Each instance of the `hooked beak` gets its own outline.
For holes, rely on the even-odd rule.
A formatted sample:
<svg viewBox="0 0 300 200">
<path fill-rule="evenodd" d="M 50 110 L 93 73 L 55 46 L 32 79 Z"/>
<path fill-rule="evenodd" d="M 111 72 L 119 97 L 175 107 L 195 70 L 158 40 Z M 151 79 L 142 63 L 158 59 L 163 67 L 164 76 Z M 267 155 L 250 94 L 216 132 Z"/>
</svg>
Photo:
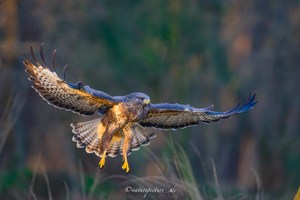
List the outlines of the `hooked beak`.
<svg viewBox="0 0 300 200">
<path fill-rule="evenodd" d="M 146 105 L 150 103 L 150 99 L 144 99 L 143 103 Z"/>
</svg>

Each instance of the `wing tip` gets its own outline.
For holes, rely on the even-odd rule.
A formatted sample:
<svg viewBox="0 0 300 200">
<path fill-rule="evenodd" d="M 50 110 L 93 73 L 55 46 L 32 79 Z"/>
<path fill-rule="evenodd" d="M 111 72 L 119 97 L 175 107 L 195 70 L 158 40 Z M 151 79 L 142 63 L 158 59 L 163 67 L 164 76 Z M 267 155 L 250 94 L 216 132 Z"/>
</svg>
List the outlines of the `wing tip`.
<svg viewBox="0 0 300 200">
<path fill-rule="evenodd" d="M 242 113 L 247 111 L 253 108 L 258 102 L 257 100 L 256 102 L 256 92 L 252 93 L 254 94 L 250 93 L 248 99 L 245 103 L 241 104 L 243 103 L 240 102 L 235 106 L 229 110 L 224 112 L 221 112 L 207 111 L 211 114 L 216 115 L 220 115 L 220 118 L 225 119 L 223 118 L 227 118 L 233 115 Z"/>
<path fill-rule="evenodd" d="M 39 51 L 40 55 L 40 59 L 41 59 L 44 65 L 44 66 L 40 64 L 34 52 L 34 49 L 32 45 L 30 47 L 30 51 L 31 57 L 34 62 L 31 62 L 29 58 L 24 54 L 22 55 L 25 57 L 25 61 L 24 59 L 23 63 L 26 67 L 30 66 L 28 67 L 38 67 L 36 66 L 40 67 L 40 66 L 44 68 L 49 69 L 46 63 L 44 55 L 44 47 L 43 49 L 44 43 L 41 43 L 40 45 L 40 49 Z"/>
<path fill-rule="evenodd" d="M 256 99 L 256 92 L 255 90 L 253 94 L 250 93 L 249 95 L 248 102 L 246 104 L 249 109 L 252 109 L 258 102 Z"/>
<path fill-rule="evenodd" d="M 246 103 L 242 104 L 240 103 L 232 109 L 226 112 L 228 112 L 228 114 L 231 113 L 235 114 L 236 113 L 241 113 L 249 110 L 253 108 L 258 102 L 257 100 L 256 102 L 256 92 L 252 93 L 254 94 L 250 93 L 248 99 L 248 101 Z"/>
</svg>

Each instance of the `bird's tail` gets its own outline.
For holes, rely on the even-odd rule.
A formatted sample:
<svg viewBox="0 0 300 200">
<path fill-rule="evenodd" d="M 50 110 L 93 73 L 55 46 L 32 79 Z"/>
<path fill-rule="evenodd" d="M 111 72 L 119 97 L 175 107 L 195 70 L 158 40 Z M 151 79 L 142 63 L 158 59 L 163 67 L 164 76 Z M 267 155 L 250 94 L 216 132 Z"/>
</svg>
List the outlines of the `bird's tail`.
<svg viewBox="0 0 300 200">
<path fill-rule="evenodd" d="M 101 145 L 101 138 L 99 138 L 98 131 L 105 131 L 103 130 L 99 130 L 99 126 L 101 122 L 102 118 L 98 118 L 90 121 L 84 122 L 76 122 L 71 124 L 72 131 L 75 135 L 73 136 L 72 141 L 76 142 L 78 148 L 85 148 L 87 153 L 94 153 L 101 158 L 103 153 L 100 149 Z M 129 155 L 133 151 L 137 150 L 142 146 L 150 144 L 150 139 L 156 136 L 156 131 L 151 128 L 147 128 L 140 125 L 136 125 L 132 130 L 134 136 L 132 140 L 130 149 L 128 153 Z M 111 140 L 106 152 L 106 156 L 115 157 L 118 153 L 122 154 L 122 149 L 124 138 L 124 134 L 122 130 L 115 133 Z"/>
<path fill-rule="evenodd" d="M 101 151 L 101 142 L 102 144 L 101 138 L 102 140 L 101 134 L 102 136 L 105 130 L 105 127 L 100 125 L 102 118 L 103 117 L 89 121 L 83 122 L 76 122 L 71 124 L 72 130 L 72 131 L 75 135 L 73 136 L 72 141 L 76 142 L 78 148 L 85 148 L 86 152 L 89 153 L 95 153 L 97 156 L 102 157 L 103 155 L 103 151 Z M 123 131 L 119 131 L 114 134 L 114 135 L 111 140 L 109 146 L 106 150 L 106 156 L 115 157 L 121 150 L 123 143 Z"/>
<path fill-rule="evenodd" d="M 84 122 L 76 122 L 71 124 L 72 130 L 72 131 L 75 135 L 73 136 L 72 141 L 76 142 L 78 148 L 86 148 L 86 152 L 89 153 L 94 153 L 99 156 L 101 155 L 100 148 L 100 144 L 101 142 L 98 136 L 97 131 L 99 125 L 102 119 L 103 118 L 99 118 L 90 121 Z"/>
</svg>

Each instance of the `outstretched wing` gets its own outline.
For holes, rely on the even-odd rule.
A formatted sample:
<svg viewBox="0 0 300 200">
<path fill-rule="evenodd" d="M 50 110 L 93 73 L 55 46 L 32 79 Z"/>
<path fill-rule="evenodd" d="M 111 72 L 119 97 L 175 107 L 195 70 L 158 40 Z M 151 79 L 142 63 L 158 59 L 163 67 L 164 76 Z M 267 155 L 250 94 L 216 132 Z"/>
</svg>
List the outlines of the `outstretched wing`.
<svg viewBox="0 0 300 200">
<path fill-rule="evenodd" d="M 92 92 L 96 93 L 96 90 L 92 90 L 89 86 L 83 86 L 82 83 L 74 84 L 69 83 L 59 78 L 55 72 L 50 71 L 44 62 L 45 67 L 40 64 L 35 57 L 32 48 L 31 49 L 32 56 L 36 64 L 34 64 L 26 58 L 23 62 L 25 66 L 25 70 L 29 76 L 29 80 L 33 83 L 32 87 L 38 92 L 41 97 L 51 105 L 58 108 L 63 109 L 84 115 L 90 115 L 98 110 L 102 113 L 112 106 L 117 103 L 115 99 L 109 95 L 103 92 L 99 91 L 94 96 Z M 44 61 L 44 57 L 42 53 L 42 46 L 41 49 L 41 57 L 43 61 Z M 88 90 L 84 89 L 87 88 Z"/>
<path fill-rule="evenodd" d="M 207 123 L 219 121 L 221 119 L 227 118 L 231 116 L 237 114 L 244 112 L 254 107 L 256 103 L 255 98 L 256 94 L 255 93 L 252 95 L 250 94 L 248 101 L 244 104 L 241 105 L 239 104 L 233 108 L 225 112 L 220 112 L 212 111 L 212 106 L 207 108 L 195 108 L 188 105 L 172 104 L 165 103 L 159 104 L 151 104 L 150 109 L 147 115 L 140 123 L 143 126 L 147 127 L 151 127 L 163 129 L 176 129 L 198 124 L 201 122 Z"/>
</svg>

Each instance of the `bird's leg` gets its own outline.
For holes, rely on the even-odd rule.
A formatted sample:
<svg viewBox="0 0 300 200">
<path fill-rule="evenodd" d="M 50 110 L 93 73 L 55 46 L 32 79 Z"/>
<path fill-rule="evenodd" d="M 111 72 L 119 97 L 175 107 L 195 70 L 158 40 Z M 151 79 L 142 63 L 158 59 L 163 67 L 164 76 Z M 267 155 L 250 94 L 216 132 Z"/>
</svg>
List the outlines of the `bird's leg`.
<svg viewBox="0 0 300 200">
<path fill-rule="evenodd" d="M 122 166 L 122 169 L 126 171 L 126 173 L 128 173 L 130 169 L 129 166 L 127 158 L 127 155 L 123 155 L 124 163 Z"/>
<path fill-rule="evenodd" d="M 98 127 L 97 134 L 98 132 L 98 138 L 100 138 L 101 142 L 100 148 L 100 152 L 103 152 L 101 158 L 100 162 L 99 163 L 100 168 L 104 167 L 106 154 L 108 147 L 113 135 L 114 135 L 114 131 L 113 126 L 104 127 L 106 126 L 101 122 L 99 126 Z"/>
<path fill-rule="evenodd" d="M 124 141 L 122 149 L 122 151 L 124 163 L 122 166 L 122 169 L 125 170 L 126 173 L 128 173 L 130 169 L 129 166 L 127 158 L 127 155 L 131 147 L 132 138 L 132 134 L 130 126 L 129 128 L 124 128 Z"/>
<path fill-rule="evenodd" d="M 106 150 L 105 150 L 102 155 L 101 159 L 99 163 L 100 168 L 103 168 L 105 164 Z"/>
</svg>

